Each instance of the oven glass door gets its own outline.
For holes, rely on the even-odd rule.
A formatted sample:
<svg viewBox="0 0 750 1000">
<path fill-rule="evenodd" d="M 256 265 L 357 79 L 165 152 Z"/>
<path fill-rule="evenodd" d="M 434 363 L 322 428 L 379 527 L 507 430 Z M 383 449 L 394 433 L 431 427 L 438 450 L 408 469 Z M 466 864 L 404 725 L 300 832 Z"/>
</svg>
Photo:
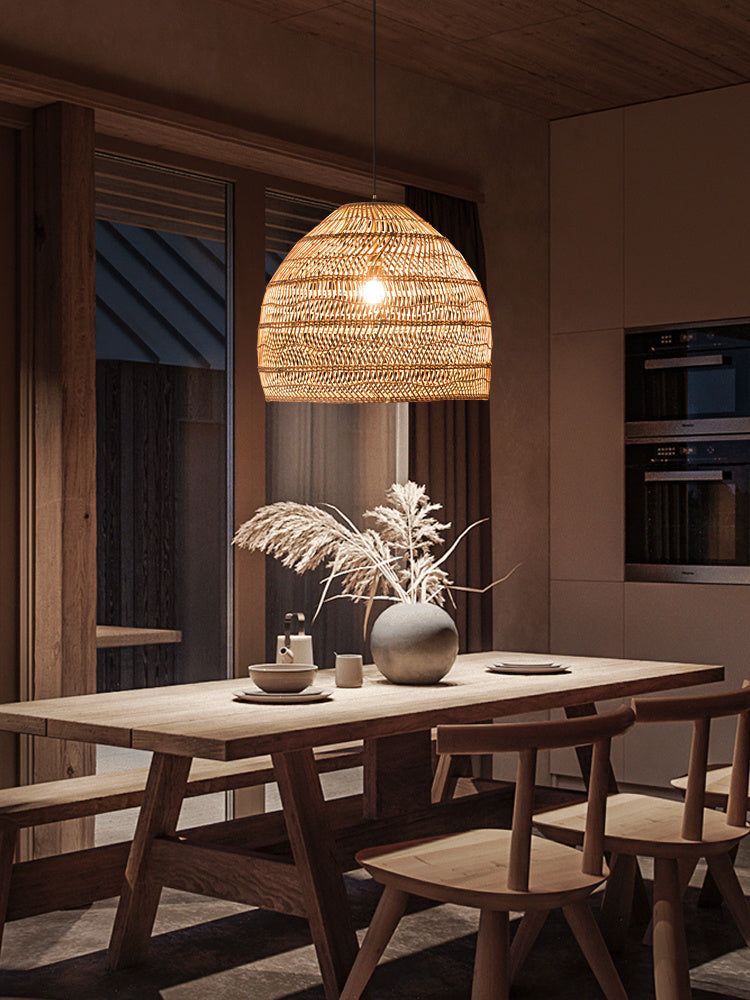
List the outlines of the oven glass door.
<svg viewBox="0 0 750 1000">
<path fill-rule="evenodd" d="M 627 446 L 626 495 L 626 557 L 628 579 L 696 579 L 708 582 L 735 582 L 750 576 L 750 440 L 634 444 Z"/>
<path fill-rule="evenodd" d="M 733 326 L 653 332 L 629 333 L 626 339 L 626 418 L 631 427 L 631 437 L 634 423 L 673 422 L 714 419 L 723 420 L 750 417 L 750 323 Z"/>
</svg>

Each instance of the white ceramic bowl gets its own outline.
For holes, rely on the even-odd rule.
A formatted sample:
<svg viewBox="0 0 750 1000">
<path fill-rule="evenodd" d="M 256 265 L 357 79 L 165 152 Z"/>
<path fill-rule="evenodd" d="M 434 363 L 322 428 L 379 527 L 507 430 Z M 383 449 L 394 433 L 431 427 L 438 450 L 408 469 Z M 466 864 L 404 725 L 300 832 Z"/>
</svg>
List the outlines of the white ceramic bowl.
<svg viewBox="0 0 750 1000">
<path fill-rule="evenodd" d="M 302 691 L 310 685 L 317 670 L 316 665 L 273 664 L 267 663 L 252 665 L 248 668 L 249 674 L 254 683 L 262 690 L 269 693 L 297 693 Z"/>
</svg>

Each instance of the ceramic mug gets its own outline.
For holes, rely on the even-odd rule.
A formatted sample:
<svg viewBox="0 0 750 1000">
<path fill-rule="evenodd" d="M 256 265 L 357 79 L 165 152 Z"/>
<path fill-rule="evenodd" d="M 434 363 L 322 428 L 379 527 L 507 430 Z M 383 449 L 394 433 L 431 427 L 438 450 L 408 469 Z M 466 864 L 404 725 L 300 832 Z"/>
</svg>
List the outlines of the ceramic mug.
<svg viewBox="0 0 750 1000">
<path fill-rule="evenodd" d="M 361 687 L 363 682 L 363 659 L 361 655 L 357 654 L 336 654 L 335 661 L 335 682 L 337 687 Z"/>
</svg>

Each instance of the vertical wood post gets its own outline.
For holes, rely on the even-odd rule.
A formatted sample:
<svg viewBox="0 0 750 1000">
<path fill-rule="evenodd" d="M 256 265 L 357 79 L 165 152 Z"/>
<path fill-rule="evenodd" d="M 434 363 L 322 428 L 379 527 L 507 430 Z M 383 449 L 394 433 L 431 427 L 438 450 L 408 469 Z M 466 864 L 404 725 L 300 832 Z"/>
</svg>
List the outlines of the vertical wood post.
<svg viewBox="0 0 750 1000">
<path fill-rule="evenodd" d="M 16 319 L 18 308 L 16 292 L 20 266 L 16 238 L 21 216 L 17 203 L 17 177 L 21 170 L 15 136 L 11 129 L 0 128 L 0 342 L 3 360 L 0 372 L 0 507 L 2 511 L 2 525 L 0 529 L 0 572 L 3 583 L 0 589 L 0 650 L 4 666 L 0 678 L 0 696 L 4 702 L 19 698 L 19 548 L 19 409 L 20 405 L 18 373 L 19 350 Z M 4 733 L 0 735 L 0 786 L 13 785 L 16 780 L 18 739 L 14 734 Z"/>
<path fill-rule="evenodd" d="M 96 509 L 94 113 L 91 109 L 56 103 L 34 113 L 34 456 L 34 636 L 33 697 L 40 698 L 92 692 L 96 685 Z M 84 774 L 93 770 L 94 748 L 64 742 L 37 740 L 34 749 L 34 781 Z M 92 822 L 61 828 L 45 827 L 34 845 L 37 854 L 84 846 L 93 828 Z"/>
</svg>

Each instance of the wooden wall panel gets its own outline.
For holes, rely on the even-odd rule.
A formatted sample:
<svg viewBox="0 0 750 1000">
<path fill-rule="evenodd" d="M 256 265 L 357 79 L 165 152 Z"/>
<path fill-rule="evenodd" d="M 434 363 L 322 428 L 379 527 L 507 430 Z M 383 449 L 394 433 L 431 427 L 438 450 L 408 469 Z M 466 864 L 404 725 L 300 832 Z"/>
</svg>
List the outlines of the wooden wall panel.
<svg viewBox="0 0 750 1000">
<path fill-rule="evenodd" d="M 95 689 L 96 544 L 95 433 L 94 115 L 91 110 L 58 103 L 38 110 L 34 116 L 35 313 L 34 322 L 34 460 L 35 482 L 34 620 L 34 698 L 85 693 Z M 94 749 L 62 742 L 38 740 L 34 748 L 34 781 L 86 773 L 92 771 Z M 36 837 L 35 852 L 42 853 L 77 846 L 86 840 L 85 826 L 67 829 L 45 828 Z"/>
<path fill-rule="evenodd" d="M 0 367 L 0 580 L 0 693 L 0 701 L 10 701 L 19 698 L 19 451 L 18 394 L 16 299 L 16 157 L 15 136 L 12 130 L 3 127 L 0 131 L 0 346 L 3 361 Z M 16 736 L 4 732 L 0 737 L 0 786 L 14 785 L 17 780 Z"/>
</svg>

